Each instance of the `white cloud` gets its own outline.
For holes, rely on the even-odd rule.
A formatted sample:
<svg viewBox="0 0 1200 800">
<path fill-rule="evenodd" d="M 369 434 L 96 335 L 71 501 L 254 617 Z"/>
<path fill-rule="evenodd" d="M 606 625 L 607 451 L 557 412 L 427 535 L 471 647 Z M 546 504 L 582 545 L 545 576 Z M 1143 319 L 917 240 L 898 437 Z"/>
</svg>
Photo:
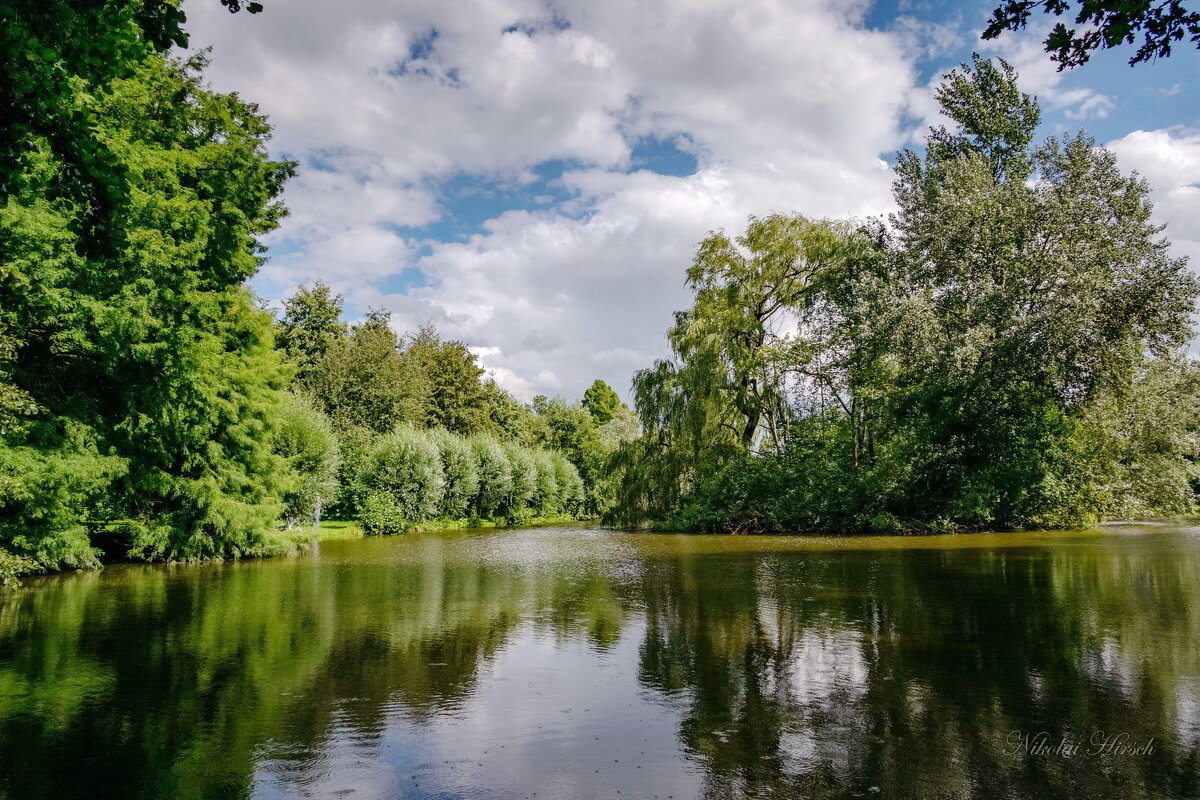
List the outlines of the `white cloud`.
<svg viewBox="0 0 1200 800">
<path fill-rule="evenodd" d="M 565 2 L 549 7 L 533 0 L 479 0 L 468 5 L 370 0 L 352 5 L 302 0 L 269 5 L 260 16 L 227 15 L 214 3 L 188 4 L 193 43 L 215 45 L 210 77 L 219 89 L 236 89 L 258 101 L 276 128 L 276 149 L 302 162 L 286 196 L 293 213 L 272 240 L 278 252 L 258 283 L 281 294 L 299 282 L 321 277 L 345 293 L 354 306 L 387 305 L 405 327 L 427 321 L 479 348 L 480 362 L 519 395 L 560 391 L 574 397 L 597 375 L 624 391 L 632 372 L 661 353 L 671 313 L 686 302 L 682 275 L 700 238 L 713 227 L 742 228 L 747 215 L 796 210 L 815 215 L 864 215 L 888 210 L 890 174 L 879 157 L 903 143 L 897 125 L 915 74 L 901 34 L 862 29 L 867 3 L 704 0 Z M 574 165 L 561 180 L 575 198 L 545 211 L 508 211 L 465 241 L 429 242 L 403 228 L 428 224 L 444 215 L 438 181 L 462 175 L 503 182 L 529 181 L 530 168 L 551 158 Z M 698 160 L 698 173 L 684 178 L 628 170 L 637 137 L 680 137 Z M 385 291 L 386 278 L 415 265 L 429 282 L 399 294 Z"/>
<path fill-rule="evenodd" d="M 218 3 L 188 1 L 192 42 L 215 46 L 209 76 L 219 90 L 237 90 L 258 102 L 276 128 L 275 150 L 302 163 L 285 196 L 293 213 L 271 238 L 272 260 L 255 284 L 276 299 L 301 282 L 322 278 L 346 295 L 353 308 L 388 307 L 405 329 L 430 321 L 475 348 L 482 364 L 520 397 L 559 392 L 574 398 L 597 376 L 625 392 L 631 373 L 663 353 L 671 312 L 687 303 L 683 273 L 702 235 L 715 228 L 741 230 L 749 214 L 796 211 L 818 216 L 864 216 L 890 210 L 890 173 L 881 158 L 912 138 L 900 125 L 904 116 L 936 117 L 929 87 L 915 87 L 917 58 L 940 58 L 954 47 L 960 22 L 953 20 L 923 31 L 901 18 L 888 32 L 863 29 L 867 0 L 615 0 L 607 1 L 480 0 L 455 5 L 437 0 L 360 0 L 351 5 L 312 0 L 270 3 L 261 15 L 227 15 Z M 535 166 L 553 158 L 568 165 L 558 185 L 571 196 L 534 200 L 530 209 L 499 212 L 466 239 L 425 225 L 447 220 L 448 182 L 487 189 L 529 186 Z M 995 52 L 1009 58 L 1048 107 L 1078 118 L 1106 116 L 1115 100 L 1055 71 L 1036 34 L 1003 36 Z M 698 160 L 695 174 L 679 178 L 632 168 L 632 146 L 642 136 L 678 142 Z M 1163 214 L 1182 220 L 1192 191 L 1167 167 L 1152 174 Z M 1166 149 L 1127 137 L 1126 152 L 1157 152 L 1143 159 L 1149 171 L 1193 140 L 1171 133 Z"/>
<path fill-rule="evenodd" d="M 1168 226 L 1164 234 L 1171 240 L 1175 254 L 1189 257 L 1191 269 L 1200 271 L 1200 166 L 1200 129 L 1169 128 L 1152 131 L 1137 130 L 1105 145 L 1115 153 L 1123 170 L 1136 170 L 1150 185 L 1155 206 L 1155 220 Z"/>
</svg>

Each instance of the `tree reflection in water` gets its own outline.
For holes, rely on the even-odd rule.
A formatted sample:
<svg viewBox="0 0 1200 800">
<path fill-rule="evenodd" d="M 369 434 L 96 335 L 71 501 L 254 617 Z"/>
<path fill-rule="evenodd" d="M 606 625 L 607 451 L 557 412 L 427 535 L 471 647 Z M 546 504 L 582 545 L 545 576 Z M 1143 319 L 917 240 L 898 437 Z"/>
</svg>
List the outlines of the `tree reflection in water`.
<svg viewBox="0 0 1200 800">
<path fill-rule="evenodd" d="M 331 543 L 307 557 L 199 567 L 129 567 L 36 581 L 0 599 L 0 794 L 5 797 L 320 797 L 354 789 L 356 797 L 579 795 L 750 797 L 1186 798 L 1200 796 L 1200 544 L 1192 530 L 934 539 L 811 540 L 661 536 L 558 528 Z M 1096 731 L 1155 746 L 1145 755 L 1088 755 L 1087 741 Z M 1084 743 L 1075 756 L 1037 754 L 1014 745 L 1013 732 Z"/>
</svg>

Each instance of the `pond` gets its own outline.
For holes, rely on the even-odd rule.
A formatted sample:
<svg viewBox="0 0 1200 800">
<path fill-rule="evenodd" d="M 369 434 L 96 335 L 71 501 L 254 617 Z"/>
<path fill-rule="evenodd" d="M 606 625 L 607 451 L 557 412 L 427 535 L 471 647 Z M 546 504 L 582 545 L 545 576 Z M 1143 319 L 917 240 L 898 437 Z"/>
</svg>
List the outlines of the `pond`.
<svg viewBox="0 0 1200 800">
<path fill-rule="evenodd" d="M 880 538 L 721 537 L 622 533 L 581 526 L 434 533 L 323 543 L 300 556 L 226 564 L 110 567 L 102 571 L 36 579 L 0 597 L 0 798 L 700 798 L 1195 798 L 1200 796 L 1200 527 L 1112 526 L 1084 532 Z"/>
</svg>

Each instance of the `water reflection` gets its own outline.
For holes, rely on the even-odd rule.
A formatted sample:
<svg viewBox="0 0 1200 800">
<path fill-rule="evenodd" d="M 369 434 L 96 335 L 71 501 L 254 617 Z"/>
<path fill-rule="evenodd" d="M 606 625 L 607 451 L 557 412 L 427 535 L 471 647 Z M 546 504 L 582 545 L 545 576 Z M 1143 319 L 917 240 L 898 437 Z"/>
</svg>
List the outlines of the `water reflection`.
<svg viewBox="0 0 1200 800">
<path fill-rule="evenodd" d="M 966 797 L 1190 798 L 1200 796 L 1200 541 L 1194 529 L 1128 529 L 1088 534 L 902 539 L 814 540 L 629 535 L 584 529 L 552 528 L 526 531 L 432 534 L 327 545 L 304 557 L 201 567 L 125 567 L 35 581 L 0 600 L 0 796 L 8 798 L 429 797 Z M 1097 732 L 1154 747 L 1144 754 L 1088 754 Z M 1085 744 L 1075 754 L 1046 754 L 1034 746 L 1037 737 Z"/>
</svg>

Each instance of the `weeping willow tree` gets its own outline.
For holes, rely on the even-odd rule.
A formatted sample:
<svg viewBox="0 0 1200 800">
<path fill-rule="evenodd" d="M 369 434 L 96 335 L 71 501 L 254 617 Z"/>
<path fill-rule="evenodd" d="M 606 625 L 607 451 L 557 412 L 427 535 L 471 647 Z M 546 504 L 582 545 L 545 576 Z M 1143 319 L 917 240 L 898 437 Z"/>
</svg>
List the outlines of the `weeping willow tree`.
<svg viewBox="0 0 1200 800">
<path fill-rule="evenodd" d="M 686 279 L 695 296 L 692 308 L 678 313 L 667 336 L 673 355 L 634 375 L 633 392 L 644 435 L 622 445 L 613 458 L 613 467 L 622 474 L 617 519 L 635 524 L 673 509 L 702 476 L 745 454 L 776 453 L 784 448 L 799 410 L 792 397 L 801 392 L 806 398 L 803 411 L 816 414 L 832 403 L 844 403 L 838 376 L 845 368 L 837 345 L 829 290 L 873 256 L 870 239 L 850 224 L 777 214 L 751 220 L 745 233 L 733 240 L 722 232 L 710 234 L 701 244 Z"/>
</svg>

